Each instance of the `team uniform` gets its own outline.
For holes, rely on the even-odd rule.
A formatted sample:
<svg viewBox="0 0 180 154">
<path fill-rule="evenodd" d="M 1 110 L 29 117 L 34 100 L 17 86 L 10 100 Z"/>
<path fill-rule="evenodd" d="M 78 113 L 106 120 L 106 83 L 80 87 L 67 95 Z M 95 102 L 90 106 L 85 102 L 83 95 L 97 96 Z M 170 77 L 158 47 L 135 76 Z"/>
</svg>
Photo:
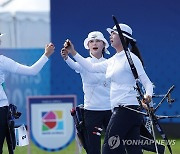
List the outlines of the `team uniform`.
<svg viewBox="0 0 180 154">
<path fill-rule="evenodd" d="M 41 57 L 36 63 L 29 67 L 18 63 L 13 60 L 2 55 L 0 55 L 0 84 L 2 85 L 5 81 L 5 77 L 8 72 L 13 73 L 25 75 L 35 75 L 41 70 L 44 65 L 48 60 L 48 58 L 44 55 L 41 56 Z M 2 150 L 5 137 L 8 143 L 8 146 L 10 146 L 8 141 L 9 141 L 8 121 L 8 107 L 9 105 L 7 97 L 3 88 L 3 86 L 0 86 L 0 154 L 2 153 Z"/>
<path fill-rule="evenodd" d="M 66 61 L 67 64 L 78 73 L 80 73 L 82 81 L 83 86 L 84 98 L 84 121 L 87 134 L 87 138 L 86 139 L 88 147 L 87 153 L 90 154 L 100 154 L 101 152 L 101 137 L 98 131 L 95 127 L 99 128 L 103 128 L 102 127 L 106 130 L 109 121 L 112 113 L 111 111 L 110 98 L 110 80 L 105 78 L 105 73 L 93 73 L 89 72 L 76 62 L 74 62 L 69 56 Z M 98 59 L 92 55 L 91 56 L 91 57 L 86 58 L 85 61 L 87 61 L 93 64 L 105 61 L 107 60 L 103 57 L 99 59 Z"/>
</svg>

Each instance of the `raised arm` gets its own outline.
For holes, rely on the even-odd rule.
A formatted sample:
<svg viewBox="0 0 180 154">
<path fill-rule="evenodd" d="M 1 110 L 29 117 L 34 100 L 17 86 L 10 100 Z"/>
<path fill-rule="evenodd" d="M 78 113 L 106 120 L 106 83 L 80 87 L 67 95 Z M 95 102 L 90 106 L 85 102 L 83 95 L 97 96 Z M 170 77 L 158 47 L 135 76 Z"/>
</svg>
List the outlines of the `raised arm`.
<svg viewBox="0 0 180 154">
<path fill-rule="evenodd" d="M 74 46 L 71 42 L 70 40 L 66 40 L 64 44 L 64 48 L 68 51 L 78 63 L 79 64 L 85 69 L 90 72 L 103 73 L 105 73 L 107 68 L 107 63 L 106 61 L 98 63 L 96 63 L 94 64 L 88 61 L 78 53 L 77 52 L 74 48 Z"/>
<path fill-rule="evenodd" d="M 15 73 L 26 75 L 37 75 L 43 67 L 48 60 L 48 59 L 54 52 L 55 47 L 54 46 L 52 43 L 48 43 L 50 44 L 46 45 L 44 54 L 40 57 L 40 59 L 31 66 L 21 65 L 23 64 L 17 63 L 17 70 L 16 68 Z"/>
<path fill-rule="evenodd" d="M 66 48 L 62 48 L 60 53 L 62 57 L 71 69 L 72 69 L 79 73 L 83 71 L 83 68 L 80 66 L 82 65 L 80 65 L 76 62 L 71 59 L 68 55 L 68 52 Z"/>
</svg>

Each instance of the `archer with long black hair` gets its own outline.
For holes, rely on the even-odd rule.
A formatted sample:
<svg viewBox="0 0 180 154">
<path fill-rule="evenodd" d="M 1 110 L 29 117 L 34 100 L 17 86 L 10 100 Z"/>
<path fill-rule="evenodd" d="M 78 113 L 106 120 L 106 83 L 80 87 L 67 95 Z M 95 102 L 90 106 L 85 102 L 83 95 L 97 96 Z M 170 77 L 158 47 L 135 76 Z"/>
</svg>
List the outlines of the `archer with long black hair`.
<svg viewBox="0 0 180 154">
<path fill-rule="evenodd" d="M 111 80 L 110 93 L 110 97 L 111 105 L 113 109 L 113 114 L 108 125 L 106 133 L 105 138 L 103 149 L 103 154 L 125 154 L 126 152 L 129 154 L 142 154 L 142 148 L 140 144 L 133 143 L 140 141 L 140 129 L 143 119 L 141 115 L 131 110 L 139 110 L 139 103 L 137 99 L 137 92 L 135 88 L 136 81 L 132 73 L 131 68 L 126 57 L 122 44 L 115 26 L 113 29 L 109 28 L 107 30 L 110 34 L 110 38 L 111 46 L 116 49 L 116 54 L 104 62 L 99 63 L 95 64 L 88 63 L 85 59 L 76 52 L 72 43 L 67 47 L 68 52 L 72 54 L 75 60 L 82 66 L 86 69 L 91 72 L 102 72 L 106 73 L 106 78 L 109 78 Z M 132 44 L 132 52 L 130 52 L 133 61 L 138 73 L 139 79 L 145 89 L 144 102 L 142 104 L 151 102 L 153 91 L 153 85 L 146 73 L 143 67 L 143 62 L 137 47 L 135 45 L 135 40 L 132 36 L 132 29 L 128 25 L 124 24 L 120 24 L 123 34 L 126 40 L 127 45 Z"/>
</svg>

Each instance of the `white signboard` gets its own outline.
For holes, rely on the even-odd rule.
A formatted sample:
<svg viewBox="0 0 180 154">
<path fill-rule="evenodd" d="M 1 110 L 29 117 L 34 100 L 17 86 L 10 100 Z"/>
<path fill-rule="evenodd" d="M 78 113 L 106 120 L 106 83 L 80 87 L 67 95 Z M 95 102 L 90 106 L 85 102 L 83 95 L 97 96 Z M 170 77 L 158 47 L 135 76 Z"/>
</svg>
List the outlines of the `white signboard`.
<svg viewBox="0 0 180 154">
<path fill-rule="evenodd" d="M 63 149 L 71 143 L 75 136 L 74 124 L 73 119 L 70 113 L 70 110 L 75 106 L 76 102 L 76 97 L 73 95 L 66 95 L 62 96 L 56 95 L 58 96 L 46 96 L 38 97 L 32 96 L 34 97 L 28 97 L 28 110 L 29 112 L 27 118 L 28 116 L 28 128 L 30 128 L 30 137 L 34 143 L 36 145 L 40 148 L 47 151 L 57 151 Z"/>
</svg>

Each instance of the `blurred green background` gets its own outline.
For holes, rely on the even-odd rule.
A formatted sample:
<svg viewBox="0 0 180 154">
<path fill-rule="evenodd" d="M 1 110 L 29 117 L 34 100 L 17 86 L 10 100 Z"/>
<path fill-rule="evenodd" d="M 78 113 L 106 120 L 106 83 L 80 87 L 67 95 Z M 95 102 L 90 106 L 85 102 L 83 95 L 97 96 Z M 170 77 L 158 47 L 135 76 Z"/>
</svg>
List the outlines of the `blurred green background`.
<svg viewBox="0 0 180 154">
<path fill-rule="evenodd" d="M 77 144 L 76 146 L 75 139 L 70 145 L 63 150 L 55 152 L 48 152 L 41 149 L 36 146 L 31 142 L 31 154 L 79 154 L 81 153 L 79 152 L 76 153 L 77 148 Z M 175 144 L 171 146 L 173 153 L 174 154 L 179 154 L 180 152 L 180 139 L 172 139 L 170 140 L 175 140 Z M 25 147 L 16 147 L 14 154 L 27 154 L 28 152 L 28 146 L 23 146 Z M 3 154 L 8 154 L 8 151 L 7 146 L 5 143 L 3 150 Z M 153 154 L 153 152 L 150 152 L 144 151 L 144 154 Z M 170 154 L 170 153 L 166 147 L 166 151 L 165 154 Z M 82 154 L 86 154 L 86 153 L 83 149 Z"/>
</svg>

